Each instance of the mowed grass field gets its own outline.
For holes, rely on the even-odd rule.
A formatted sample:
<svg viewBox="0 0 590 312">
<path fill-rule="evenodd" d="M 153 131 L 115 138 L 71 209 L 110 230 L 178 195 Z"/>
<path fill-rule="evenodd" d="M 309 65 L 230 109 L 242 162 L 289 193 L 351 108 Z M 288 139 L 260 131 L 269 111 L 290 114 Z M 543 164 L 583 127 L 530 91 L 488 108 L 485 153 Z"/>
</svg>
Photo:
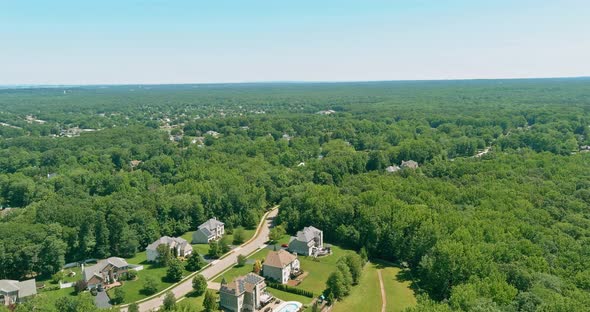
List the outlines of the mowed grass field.
<svg viewBox="0 0 590 312">
<path fill-rule="evenodd" d="M 391 312 L 401 312 L 406 308 L 416 305 L 416 299 L 413 291 L 410 287 L 410 281 L 400 281 L 398 275 L 402 269 L 382 262 L 376 263 L 368 263 L 364 268 L 360 283 L 352 288 L 351 294 L 343 300 L 335 305 L 333 312 L 358 311 L 381 311 L 382 303 L 380 286 L 378 274 L 379 269 L 382 275 L 384 287 L 386 294 L 386 311 Z"/>
<path fill-rule="evenodd" d="M 399 276 L 401 269 L 397 267 L 381 264 L 377 264 L 382 267 L 381 272 L 386 293 L 387 306 L 385 311 L 392 312 L 398 312 L 402 311 L 406 308 L 416 305 L 416 298 L 414 292 L 410 287 L 411 283 L 410 281 L 400 281 Z"/>
</svg>

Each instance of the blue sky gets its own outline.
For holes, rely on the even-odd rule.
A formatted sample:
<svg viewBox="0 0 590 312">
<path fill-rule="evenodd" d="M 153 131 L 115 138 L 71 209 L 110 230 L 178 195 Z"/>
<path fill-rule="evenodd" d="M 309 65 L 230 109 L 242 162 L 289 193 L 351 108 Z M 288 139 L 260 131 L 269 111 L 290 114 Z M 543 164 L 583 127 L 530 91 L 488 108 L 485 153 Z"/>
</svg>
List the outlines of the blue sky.
<svg viewBox="0 0 590 312">
<path fill-rule="evenodd" d="M 241 0 L 177 1 L 171 0 L 63 1 L 0 0 L 0 84 L 81 84 L 238 82 L 253 81 L 341 81 L 584 76 L 590 75 L 590 0 L 497 0 L 493 1 L 439 0 L 376 1 L 320 0 Z"/>
</svg>

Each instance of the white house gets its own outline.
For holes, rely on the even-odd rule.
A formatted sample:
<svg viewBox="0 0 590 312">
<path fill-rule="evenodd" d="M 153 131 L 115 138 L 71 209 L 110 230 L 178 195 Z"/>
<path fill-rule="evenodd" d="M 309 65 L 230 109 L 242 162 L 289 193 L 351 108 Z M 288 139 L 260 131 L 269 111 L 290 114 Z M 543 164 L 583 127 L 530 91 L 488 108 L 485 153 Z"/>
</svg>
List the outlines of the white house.
<svg viewBox="0 0 590 312">
<path fill-rule="evenodd" d="M 26 298 L 37 294 L 36 287 L 36 282 L 34 278 L 29 280 L 22 281 L 10 280 L 0 280 L 0 305 L 8 306 L 14 304 L 22 302 Z"/>
<path fill-rule="evenodd" d="M 323 231 L 311 226 L 303 228 L 305 229 L 297 232 L 296 236 L 291 237 L 288 248 L 290 252 L 294 252 L 301 255 L 310 256 L 316 254 L 317 250 L 323 249 Z"/>
<path fill-rule="evenodd" d="M 219 221 L 215 218 L 211 218 L 199 226 L 197 230 L 193 234 L 192 239 L 192 243 L 196 244 L 197 243 L 205 244 L 211 242 L 209 241 L 220 239 L 224 234 L 224 223 Z"/>
<path fill-rule="evenodd" d="M 282 284 L 286 284 L 290 278 L 292 274 L 298 273 L 300 269 L 300 262 L 296 254 L 293 254 L 281 249 L 281 250 L 269 252 L 263 264 L 262 270 L 263 272 L 263 276 L 279 282 Z"/>
<path fill-rule="evenodd" d="M 147 246 L 146 251 L 148 261 L 156 261 L 159 255 L 157 248 L 161 245 L 168 245 L 171 250 L 172 250 L 175 257 L 187 257 L 192 254 L 193 250 L 192 246 L 184 239 L 179 237 L 175 238 L 167 236 L 163 236 L 151 244 Z"/>
</svg>

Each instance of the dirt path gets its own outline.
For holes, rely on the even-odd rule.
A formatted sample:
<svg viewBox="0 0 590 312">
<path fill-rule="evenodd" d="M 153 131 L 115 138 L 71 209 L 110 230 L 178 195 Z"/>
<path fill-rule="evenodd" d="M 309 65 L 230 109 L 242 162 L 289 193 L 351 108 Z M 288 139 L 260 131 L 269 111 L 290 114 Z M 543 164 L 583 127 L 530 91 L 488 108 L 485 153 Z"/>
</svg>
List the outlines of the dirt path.
<svg viewBox="0 0 590 312">
<path fill-rule="evenodd" d="M 378 274 L 381 292 L 382 302 L 382 307 L 381 312 L 385 312 L 387 303 L 386 300 L 386 294 L 382 277 L 381 270 L 377 270 L 377 274 Z"/>
</svg>

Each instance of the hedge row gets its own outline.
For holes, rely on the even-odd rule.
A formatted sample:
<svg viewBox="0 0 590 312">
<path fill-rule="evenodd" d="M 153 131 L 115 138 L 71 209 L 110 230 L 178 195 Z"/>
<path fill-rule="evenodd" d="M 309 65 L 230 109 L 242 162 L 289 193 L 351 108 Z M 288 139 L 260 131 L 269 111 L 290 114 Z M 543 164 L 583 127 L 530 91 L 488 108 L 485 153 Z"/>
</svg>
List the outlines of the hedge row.
<svg viewBox="0 0 590 312">
<path fill-rule="evenodd" d="M 314 293 L 303 289 L 297 288 L 282 284 L 271 282 L 266 284 L 268 285 L 268 286 L 275 289 L 295 294 L 300 295 L 311 298 L 314 298 Z"/>
</svg>

